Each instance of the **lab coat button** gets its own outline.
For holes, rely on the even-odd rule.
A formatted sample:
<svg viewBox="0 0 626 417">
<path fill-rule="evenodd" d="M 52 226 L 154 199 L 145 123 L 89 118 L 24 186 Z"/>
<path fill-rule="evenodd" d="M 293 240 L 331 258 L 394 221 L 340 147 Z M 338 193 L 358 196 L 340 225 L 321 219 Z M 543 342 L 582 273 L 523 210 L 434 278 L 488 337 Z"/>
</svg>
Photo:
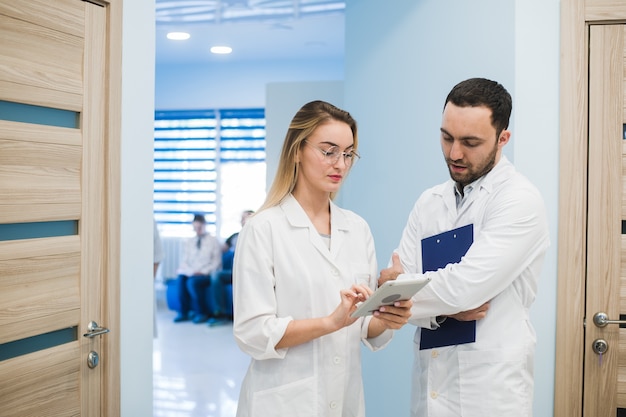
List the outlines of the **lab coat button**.
<svg viewBox="0 0 626 417">
<path fill-rule="evenodd" d="M 341 362 L 341 358 L 337 356 L 336 355 L 333 359 L 333 361 L 335 364 L 339 364 Z"/>
<path fill-rule="evenodd" d="M 436 350 L 432 350 L 431 355 L 432 358 L 437 358 L 438 356 L 438 351 Z"/>
<path fill-rule="evenodd" d="M 438 395 L 438 393 L 434 391 L 432 391 L 430 395 L 432 399 L 437 399 Z"/>
<path fill-rule="evenodd" d="M 331 401 L 329 405 L 331 409 L 336 409 L 338 406 L 337 402 L 335 401 Z"/>
<path fill-rule="evenodd" d="M 331 274 L 335 276 L 339 275 L 339 271 L 335 269 L 332 269 L 331 272 Z"/>
</svg>

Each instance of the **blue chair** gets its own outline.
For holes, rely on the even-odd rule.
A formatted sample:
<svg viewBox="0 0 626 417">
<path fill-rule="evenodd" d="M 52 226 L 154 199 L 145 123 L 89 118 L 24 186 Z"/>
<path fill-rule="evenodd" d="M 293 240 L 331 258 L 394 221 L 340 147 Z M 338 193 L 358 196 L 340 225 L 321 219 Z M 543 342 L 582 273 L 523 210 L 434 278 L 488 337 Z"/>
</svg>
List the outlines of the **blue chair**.
<svg viewBox="0 0 626 417">
<path fill-rule="evenodd" d="M 169 279 L 165 281 L 166 287 L 166 297 L 167 305 L 170 310 L 176 311 L 180 311 L 181 306 L 180 305 L 176 283 L 176 279 Z"/>
</svg>

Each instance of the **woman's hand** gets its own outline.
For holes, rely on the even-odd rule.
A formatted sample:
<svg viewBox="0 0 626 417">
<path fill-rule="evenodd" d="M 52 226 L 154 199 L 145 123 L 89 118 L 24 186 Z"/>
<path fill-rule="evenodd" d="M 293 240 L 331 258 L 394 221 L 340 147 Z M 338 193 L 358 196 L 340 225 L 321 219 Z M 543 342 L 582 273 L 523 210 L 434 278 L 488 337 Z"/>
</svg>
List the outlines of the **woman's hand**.
<svg viewBox="0 0 626 417">
<path fill-rule="evenodd" d="M 399 329 L 407 323 L 411 315 L 412 300 L 396 301 L 393 305 L 383 306 L 373 314 L 374 318 L 372 321 L 377 320 L 386 329 Z"/>
<path fill-rule="evenodd" d="M 368 338 L 373 338 L 378 336 L 388 329 L 396 330 L 407 324 L 411 314 L 412 300 L 396 301 L 393 305 L 386 306 L 382 306 L 379 310 L 374 312 L 368 328 Z"/>
<path fill-rule="evenodd" d="M 352 324 L 359 319 L 349 316 L 356 308 L 357 303 L 364 300 L 374 292 L 370 288 L 364 285 L 354 285 L 349 289 L 345 289 L 340 291 L 341 302 L 331 314 L 327 316 L 315 318 L 292 320 L 288 323 L 285 333 L 279 342 L 275 345 L 275 349 L 288 348 L 302 344 L 334 332 L 342 328 Z"/>
<path fill-rule="evenodd" d="M 341 302 L 329 317 L 332 323 L 333 327 L 337 330 L 354 323 L 358 318 L 354 318 L 350 316 L 357 308 L 357 303 L 364 301 L 373 293 L 372 289 L 365 285 L 353 285 L 350 289 L 340 290 Z"/>
</svg>

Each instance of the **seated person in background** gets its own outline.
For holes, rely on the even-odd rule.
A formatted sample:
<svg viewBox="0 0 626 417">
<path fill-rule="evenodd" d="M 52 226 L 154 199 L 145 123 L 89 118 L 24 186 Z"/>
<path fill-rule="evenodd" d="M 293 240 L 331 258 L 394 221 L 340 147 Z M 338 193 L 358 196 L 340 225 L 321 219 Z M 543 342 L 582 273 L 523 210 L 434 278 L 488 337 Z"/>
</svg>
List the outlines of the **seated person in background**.
<svg viewBox="0 0 626 417">
<path fill-rule="evenodd" d="M 234 251 L 239 233 L 240 232 L 236 232 L 226 239 L 223 248 L 223 252 L 225 253 L 230 250 Z M 243 227 L 246 221 L 254 212 L 253 210 L 244 210 L 241 215 L 241 226 Z"/>
<path fill-rule="evenodd" d="M 211 284 L 213 273 L 221 268 L 222 255 L 221 246 L 217 239 L 206 232 L 206 221 L 204 216 L 200 214 L 195 214 L 192 224 L 196 235 L 185 242 L 183 257 L 178 273 L 176 285 L 180 303 L 180 310 L 173 322 L 179 322 L 192 319 L 190 313 L 192 309 L 195 314 L 193 318 L 194 323 L 205 322 L 212 313 L 213 308 L 208 305 L 209 301 L 206 296 L 206 288 Z"/>
<path fill-rule="evenodd" d="M 214 314 L 214 318 L 209 319 L 209 325 L 212 326 L 232 319 L 232 293 L 226 292 L 226 286 L 232 284 L 232 267 L 235 249 L 239 232 L 235 232 L 225 242 L 222 248 L 222 269 L 216 272 L 212 282 L 213 288 L 212 295 L 212 299 L 215 309 Z M 244 227 L 246 220 L 255 212 L 252 210 L 244 210 L 241 215 L 241 226 Z M 231 298 L 230 302 L 227 298 Z"/>
</svg>

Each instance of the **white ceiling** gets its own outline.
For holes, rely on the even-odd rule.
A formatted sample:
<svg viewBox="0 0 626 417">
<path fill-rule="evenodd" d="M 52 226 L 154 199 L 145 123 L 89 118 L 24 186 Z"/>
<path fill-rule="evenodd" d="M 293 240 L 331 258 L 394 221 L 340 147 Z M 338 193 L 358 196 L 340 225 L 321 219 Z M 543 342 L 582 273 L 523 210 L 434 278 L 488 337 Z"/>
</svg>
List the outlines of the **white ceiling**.
<svg viewBox="0 0 626 417">
<path fill-rule="evenodd" d="M 342 58 L 344 54 L 344 17 L 345 1 L 318 0 L 156 0 L 156 64 L 206 62 L 311 59 L 333 59 Z M 183 31 L 191 34 L 191 38 L 185 41 L 175 41 L 165 38 L 169 31 Z M 225 45 L 234 48 L 231 55 L 214 55 L 209 52 L 209 48 L 216 45 Z"/>
</svg>

